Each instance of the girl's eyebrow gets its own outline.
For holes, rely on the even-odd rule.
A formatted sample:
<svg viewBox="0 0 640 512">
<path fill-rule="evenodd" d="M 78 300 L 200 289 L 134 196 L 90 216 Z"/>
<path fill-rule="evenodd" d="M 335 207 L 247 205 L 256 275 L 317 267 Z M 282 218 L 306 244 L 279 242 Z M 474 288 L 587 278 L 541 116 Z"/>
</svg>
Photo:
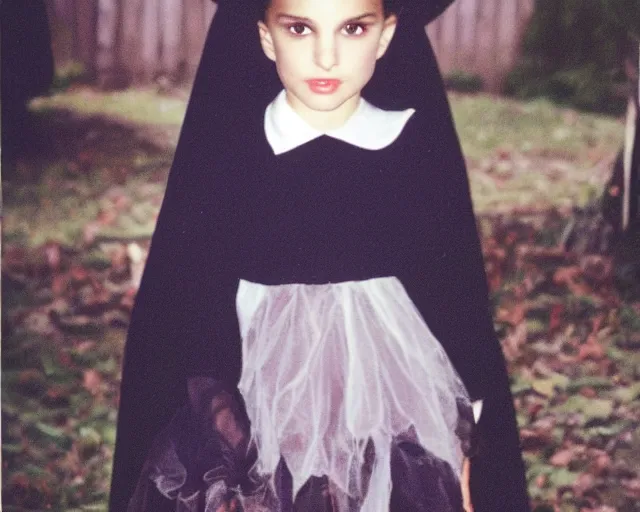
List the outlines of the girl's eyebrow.
<svg viewBox="0 0 640 512">
<path fill-rule="evenodd" d="M 293 21 L 302 23 L 306 23 L 311 25 L 315 23 L 309 18 L 292 15 L 284 13 L 281 13 L 276 16 L 276 20 L 279 22 L 288 21 Z M 340 25 L 343 25 L 349 23 L 357 22 L 367 18 L 373 17 L 374 19 L 378 15 L 374 12 L 368 12 L 353 18 L 349 18 L 341 22 Z"/>
</svg>

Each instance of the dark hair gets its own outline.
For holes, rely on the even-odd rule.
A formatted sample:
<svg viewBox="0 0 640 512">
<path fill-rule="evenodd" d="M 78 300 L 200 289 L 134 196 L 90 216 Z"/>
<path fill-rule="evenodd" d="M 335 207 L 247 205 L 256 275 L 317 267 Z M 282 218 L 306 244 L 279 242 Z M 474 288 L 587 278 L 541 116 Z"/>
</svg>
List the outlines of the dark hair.
<svg viewBox="0 0 640 512">
<path fill-rule="evenodd" d="M 393 14 L 398 14 L 398 5 L 399 0 L 382 0 L 384 16 L 387 17 Z M 267 10 L 270 7 L 272 0 L 259 0 L 260 16 L 263 18 Z"/>
</svg>

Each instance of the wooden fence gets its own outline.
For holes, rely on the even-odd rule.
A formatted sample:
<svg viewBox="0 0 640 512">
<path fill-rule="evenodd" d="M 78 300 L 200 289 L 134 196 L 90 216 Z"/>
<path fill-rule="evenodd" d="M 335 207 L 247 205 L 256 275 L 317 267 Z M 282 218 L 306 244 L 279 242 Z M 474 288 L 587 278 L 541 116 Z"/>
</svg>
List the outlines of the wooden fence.
<svg viewBox="0 0 640 512">
<path fill-rule="evenodd" d="M 523 35 L 534 11 L 535 0 L 456 0 L 442 16 L 428 26 L 427 30 L 443 74 L 460 71 L 481 77 L 486 90 L 493 92 L 499 92 L 506 75 L 516 63 L 520 53 L 520 47 Z"/>
<path fill-rule="evenodd" d="M 175 80 L 191 79 L 197 67 L 208 27 L 215 12 L 215 4 L 210 0 L 47 0 L 48 12 L 51 21 L 54 55 L 57 67 L 73 60 L 82 63 L 87 71 L 98 79 L 99 83 L 107 86 L 148 83 L 163 75 Z"/>
<path fill-rule="evenodd" d="M 119 85 L 148 83 L 163 75 L 175 80 L 190 79 L 197 67 L 207 29 L 215 11 L 215 4 L 210 0 L 47 0 L 54 42 L 54 54 L 58 65 L 71 61 L 79 61 L 104 85 Z M 535 0 L 456 0 L 444 15 L 430 25 L 428 31 L 444 75 L 455 70 L 481 76 L 487 90 L 498 91 L 506 74 L 516 62 L 521 39 L 533 11 Z"/>
</svg>

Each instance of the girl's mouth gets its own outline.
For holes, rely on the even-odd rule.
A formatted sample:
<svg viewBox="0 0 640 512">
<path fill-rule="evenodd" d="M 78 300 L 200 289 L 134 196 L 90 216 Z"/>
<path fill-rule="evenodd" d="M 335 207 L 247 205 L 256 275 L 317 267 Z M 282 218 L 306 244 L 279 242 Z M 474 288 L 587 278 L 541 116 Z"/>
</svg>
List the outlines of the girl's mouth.
<svg viewBox="0 0 640 512">
<path fill-rule="evenodd" d="M 334 92 L 338 89 L 342 82 L 337 79 L 310 79 L 306 81 L 310 88 L 312 92 L 319 94 L 330 94 Z"/>
</svg>

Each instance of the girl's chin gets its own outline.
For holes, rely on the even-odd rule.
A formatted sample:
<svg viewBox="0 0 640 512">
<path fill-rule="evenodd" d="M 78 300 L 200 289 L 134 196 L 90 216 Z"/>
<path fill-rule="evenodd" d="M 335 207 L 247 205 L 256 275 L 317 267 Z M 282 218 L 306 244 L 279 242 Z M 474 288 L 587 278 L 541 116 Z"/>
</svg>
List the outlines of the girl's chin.
<svg viewBox="0 0 640 512">
<path fill-rule="evenodd" d="M 348 105 L 350 97 L 343 94 L 316 94 L 309 92 L 302 97 L 302 102 L 307 109 L 324 112 L 330 112 L 342 108 L 349 109 Z"/>
</svg>

